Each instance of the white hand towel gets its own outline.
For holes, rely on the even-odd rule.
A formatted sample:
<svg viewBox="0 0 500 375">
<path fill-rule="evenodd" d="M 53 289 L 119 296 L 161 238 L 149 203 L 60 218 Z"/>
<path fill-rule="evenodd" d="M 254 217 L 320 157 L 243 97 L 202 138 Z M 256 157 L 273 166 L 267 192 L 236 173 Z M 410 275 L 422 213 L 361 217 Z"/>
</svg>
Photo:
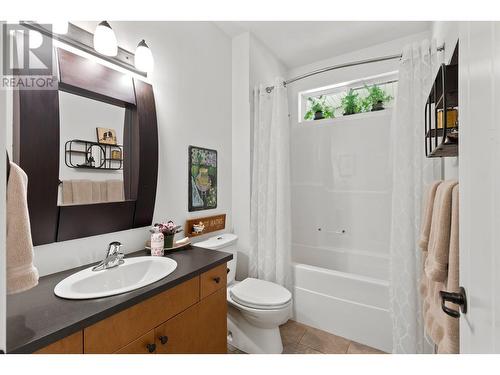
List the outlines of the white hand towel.
<svg viewBox="0 0 500 375">
<path fill-rule="evenodd" d="M 26 174 L 20 167 L 13 163 L 10 163 L 11 169 L 7 189 L 7 239 L 6 243 L 7 255 L 7 294 L 18 293 L 30 289 L 38 284 L 39 273 L 33 264 L 34 254 L 31 234 L 30 223 L 27 200 L 27 189 L 28 179 Z"/>
</svg>

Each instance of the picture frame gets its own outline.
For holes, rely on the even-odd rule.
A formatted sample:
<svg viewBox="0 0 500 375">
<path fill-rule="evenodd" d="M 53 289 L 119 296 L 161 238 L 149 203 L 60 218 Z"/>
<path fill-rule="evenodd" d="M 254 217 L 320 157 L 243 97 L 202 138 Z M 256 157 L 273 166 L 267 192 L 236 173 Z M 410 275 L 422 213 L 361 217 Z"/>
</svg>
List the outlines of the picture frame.
<svg viewBox="0 0 500 375">
<path fill-rule="evenodd" d="M 216 150 L 199 147 L 190 145 L 188 148 L 188 210 L 189 212 L 213 209 L 217 208 L 217 172 L 218 155 Z"/>
<path fill-rule="evenodd" d="M 117 145 L 117 141 L 116 130 L 114 129 L 109 128 L 97 127 L 96 129 L 97 139 L 98 143 L 103 144 L 113 145 Z"/>
</svg>

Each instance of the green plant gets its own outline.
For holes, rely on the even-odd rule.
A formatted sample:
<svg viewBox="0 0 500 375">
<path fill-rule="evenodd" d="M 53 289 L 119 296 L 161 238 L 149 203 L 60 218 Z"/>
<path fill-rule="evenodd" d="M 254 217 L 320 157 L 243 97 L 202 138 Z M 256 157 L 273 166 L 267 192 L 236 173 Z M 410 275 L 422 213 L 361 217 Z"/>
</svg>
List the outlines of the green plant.
<svg viewBox="0 0 500 375">
<path fill-rule="evenodd" d="M 309 97 L 308 100 L 310 104 L 310 108 L 304 116 L 304 120 L 310 120 L 314 119 L 315 112 L 320 112 L 323 114 L 323 118 L 334 118 L 334 108 L 326 103 L 326 98 L 321 95 L 319 98 Z"/>
<path fill-rule="evenodd" d="M 353 114 L 358 113 L 361 111 L 362 102 L 360 98 L 359 99 L 359 94 L 352 89 L 350 89 L 348 93 L 341 99 L 341 108 L 343 109 L 344 115 L 349 115 Z"/>
<path fill-rule="evenodd" d="M 363 112 L 371 111 L 373 107 L 378 103 L 386 103 L 392 100 L 394 98 L 388 94 L 381 88 L 375 84 L 370 87 L 365 84 L 365 88 L 368 92 L 368 96 L 362 99 L 361 104 L 361 108 Z"/>
</svg>

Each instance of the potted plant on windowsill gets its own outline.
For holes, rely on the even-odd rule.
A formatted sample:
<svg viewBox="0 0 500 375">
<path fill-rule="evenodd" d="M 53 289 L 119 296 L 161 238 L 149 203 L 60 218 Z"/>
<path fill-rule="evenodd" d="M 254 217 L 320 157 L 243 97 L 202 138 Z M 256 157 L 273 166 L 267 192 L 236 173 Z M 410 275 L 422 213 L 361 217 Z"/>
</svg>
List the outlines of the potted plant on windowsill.
<svg viewBox="0 0 500 375">
<path fill-rule="evenodd" d="M 368 96 L 362 100 L 362 106 L 364 111 L 377 111 L 385 109 L 384 104 L 390 102 L 393 98 L 392 96 L 387 94 L 384 90 L 375 84 L 370 87 L 365 84 L 365 88 L 368 92 Z"/>
<path fill-rule="evenodd" d="M 359 94 L 352 89 L 350 89 L 348 93 L 341 99 L 341 107 L 343 111 L 344 116 L 359 113 L 361 109 L 361 101 L 359 97 Z"/>
<path fill-rule="evenodd" d="M 319 98 L 309 97 L 308 100 L 311 104 L 309 109 L 304 116 L 304 120 L 318 120 L 326 118 L 334 118 L 334 112 L 333 107 L 326 103 L 326 98 L 320 95 Z"/>
</svg>

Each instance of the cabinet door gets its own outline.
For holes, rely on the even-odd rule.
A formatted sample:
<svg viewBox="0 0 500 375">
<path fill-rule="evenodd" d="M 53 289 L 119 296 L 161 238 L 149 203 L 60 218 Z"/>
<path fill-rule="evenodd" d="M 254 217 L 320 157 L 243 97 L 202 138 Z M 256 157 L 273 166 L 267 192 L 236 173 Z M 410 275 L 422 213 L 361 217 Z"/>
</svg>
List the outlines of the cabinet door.
<svg viewBox="0 0 500 375">
<path fill-rule="evenodd" d="M 101 321 L 89 327 L 84 329 L 84 347 L 85 353 L 98 354 L 106 354 L 113 353 L 117 351 L 182 311 L 198 302 L 199 300 L 199 278 L 195 277 L 173 288 L 152 297 L 142 302 Z"/>
<path fill-rule="evenodd" d="M 198 337 L 199 303 L 198 303 L 159 326 L 155 330 L 155 341 L 158 354 L 195 354 L 199 352 Z"/>
<path fill-rule="evenodd" d="M 227 265 L 228 264 L 224 263 L 205 272 L 200 276 L 200 298 L 202 299 L 221 289 L 226 290 L 227 284 Z"/>
<path fill-rule="evenodd" d="M 117 351 L 115 354 L 153 354 L 156 352 L 156 348 L 154 330 L 151 330 L 146 334 Z"/>
<path fill-rule="evenodd" d="M 71 335 L 53 343 L 35 352 L 35 354 L 83 354 L 83 335 L 81 330 Z"/>
<path fill-rule="evenodd" d="M 223 288 L 200 301 L 199 306 L 199 313 L 197 339 L 197 345 L 199 349 L 199 353 L 214 354 L 222 354 L 227 352 L 227 307 L 226 288 Z"/>
</svg>

